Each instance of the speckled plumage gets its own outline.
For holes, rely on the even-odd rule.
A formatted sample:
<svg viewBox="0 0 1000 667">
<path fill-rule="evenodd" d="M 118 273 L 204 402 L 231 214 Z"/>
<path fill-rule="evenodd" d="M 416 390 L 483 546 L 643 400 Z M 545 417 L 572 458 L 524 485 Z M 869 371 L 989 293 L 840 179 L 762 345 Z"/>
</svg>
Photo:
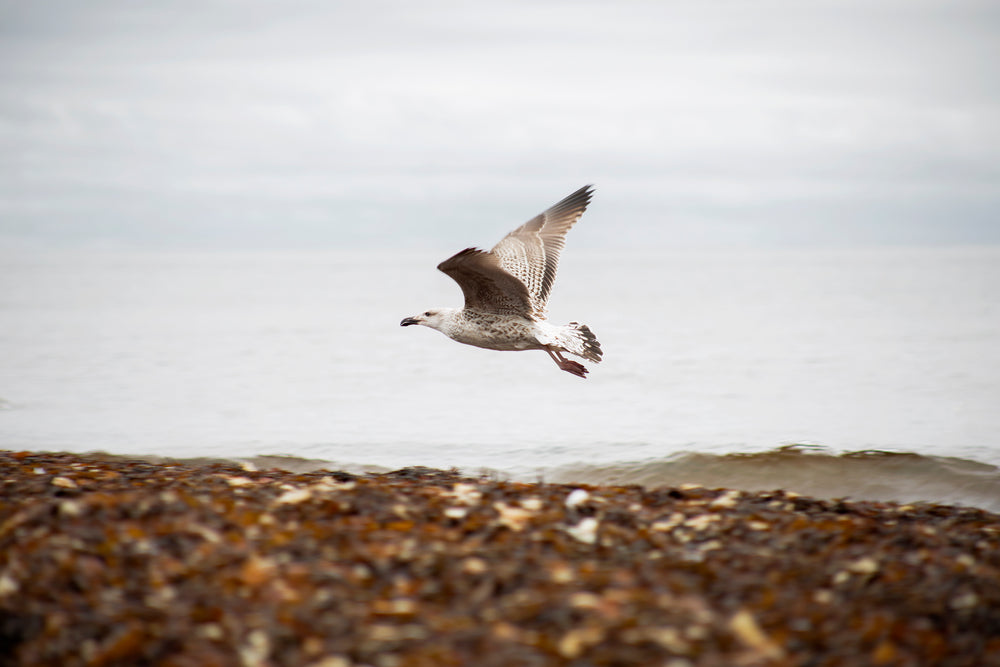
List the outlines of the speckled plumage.
<svg viewBox="0 0 1000 667">
<path fill-rule="evenodd" d="M 421 315 L 405 318 L 400 325 L 420 324 L 438 330 L 458 342 L 488 349 L 507 351 L 545 349 L 561 369 L 584 378 L 588 371 L 583 365 L 563 358 L 561 351 L 598 363 L 602 355 L 600 344 L 588 327 L 574 322 L 564 326 L 551 325 L 545 318 L 547 303 L 554 281 L 566 233 L 583 214 L 593 193 L 592 186 L 585 186 L 511 232 L 488 252 L 473 248 L 463 250 L 441 263 L 438 268 L 456 281 L 464 292 L 465 304 L 463 309 L 444 308 L 427 311 Z"/>
</svg>

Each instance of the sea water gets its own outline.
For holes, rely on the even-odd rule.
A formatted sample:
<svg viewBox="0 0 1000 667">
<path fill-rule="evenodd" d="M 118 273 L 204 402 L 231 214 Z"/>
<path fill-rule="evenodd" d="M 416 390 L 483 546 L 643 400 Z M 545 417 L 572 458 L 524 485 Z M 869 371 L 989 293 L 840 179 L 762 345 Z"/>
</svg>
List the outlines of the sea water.
<svg viewBox="0 0 1000 667">
<path fill-rule="evenodd" d="M 164 456 L 241 458 L 283 455 L 343 468 L 456 467 L 471 473 L 486 470 L 515 478 L 650 484 L 692 482 L 755 488 L 787 488 L 824 495 L 959 502 L 1000 509 L 1000 247 L 587 252 L 568 248 L 551 298 L 550 320 L 590 324 L 606 353 L 585 381 L 561 371 L 543 352 L 497 352 L 462 346 L 423 326 L 400 328 L 399 320 L 436 306 L 461 306 L 461 291 L 433 266 L 451 251 L 200 253 L 122 251 L 7 253 L 0 256 L 0 448 Z"/>
</svg>

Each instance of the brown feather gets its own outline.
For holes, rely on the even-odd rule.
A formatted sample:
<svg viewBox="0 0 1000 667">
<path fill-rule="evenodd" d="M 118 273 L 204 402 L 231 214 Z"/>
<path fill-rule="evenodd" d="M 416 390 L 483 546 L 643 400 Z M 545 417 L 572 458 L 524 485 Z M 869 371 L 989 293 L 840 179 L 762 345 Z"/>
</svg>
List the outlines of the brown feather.
<svg viewBox="0 0 1000 667">
<path fill-rule="evenodd" d="M 453 278 L 463 290 L 467 307 L 502 314 L 517 314 L 529 318 L 544 318 L 547 301 L 553 285 L 566 234 L 585 211 L 594 191 L 588 184 L 508 234 L 488 252 L 472 248 L 464 250 L 441 263 L 438 268 Z"/>
<path fill-rule="evenodd" d="M 525 285 L 515 277 L 501 268 L 492 254 L 475 248 L 467 248 L 439 264 L 437 268 L 455 280 L 462 289 L 465 299 L 465 307 L 503 315 L 525 315 L 531 312 L 531 300 Z"/>
</svg>

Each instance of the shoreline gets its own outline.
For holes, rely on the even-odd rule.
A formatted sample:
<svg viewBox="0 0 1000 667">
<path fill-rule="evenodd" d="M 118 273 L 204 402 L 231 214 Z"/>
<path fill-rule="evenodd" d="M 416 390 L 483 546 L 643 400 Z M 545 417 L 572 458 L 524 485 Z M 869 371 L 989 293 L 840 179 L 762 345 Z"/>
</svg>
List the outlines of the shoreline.
<svg viewBox="0 0 1000 667">
<path fill-rule="evenodd" d="M 768 449 L 726 452 L 676 451 L 663 456 L 642 459 L 507 467 L 434 465 L 426 466 L 452 470 L 468 477 L 490 477 L 506 481 L 609 486 L 639 485 L 646 487 L 670 486 L 691 483 L 710 488 L 726 488 L 753 492 L 780 489 L 815 498 L 894 502 L 902 504 L 929 503 L 977 508 L 1000 514 L 1000 466 L 987 460 L 895 450 L 840 450 L 815 444 L 787 444 Z M 280 469 L 287 472 L 306 473 L 321 470 L 336 470 L 360 475 L 379 474 L 414 465 L 423 466 L 423 462 L 397 461 L 395 466 L 319 458 L 287 453 L 240 455 L 166 456 L 162 454 L 84 450 L 32 449 L 38 453 L 68 453 L 101 460 L 140 460 L 147 463 L 191 465 L 232 464 L 255 469 Z"/>
<path fill-rule="evenodd" d="M 422 468 L 363 475 L 332 471 L 249 470 L 234 463 L 157 463 L 120 457 L 0 451 L 0 665 L 307 665 L 318 667 L 441 665 L 668 665 L 675 667 L 746 665 L 1000 665 L 1000 515 L 969 507 L 817 499 L 782 491 L 750 492 L 689 486 L 656 487 L 513 482 Z"/>
</svg>

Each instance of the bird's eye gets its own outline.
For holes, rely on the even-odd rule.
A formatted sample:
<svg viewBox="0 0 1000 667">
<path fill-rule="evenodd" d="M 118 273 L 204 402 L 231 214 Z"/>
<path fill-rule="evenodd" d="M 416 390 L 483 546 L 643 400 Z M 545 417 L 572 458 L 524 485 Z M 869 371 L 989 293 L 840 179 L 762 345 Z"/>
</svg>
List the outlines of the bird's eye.
<svg viewBox="0 0 1000 667">
<path fill-rule="evenodd" d="M 428 311 L 424 313 L 424 316 L 428 317 L 432 315 L 432 312 L 430 311 Z"/>
</svg>

